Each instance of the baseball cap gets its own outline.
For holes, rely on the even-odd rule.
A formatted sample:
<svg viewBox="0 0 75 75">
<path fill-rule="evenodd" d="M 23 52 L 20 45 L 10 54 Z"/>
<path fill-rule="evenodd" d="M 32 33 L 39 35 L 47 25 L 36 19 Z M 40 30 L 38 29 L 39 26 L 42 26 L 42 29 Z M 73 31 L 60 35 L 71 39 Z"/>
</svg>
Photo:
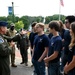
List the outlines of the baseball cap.
<svg viewBox="0 0 75 75">
<path fill-rule="evenodd" d="M 4 21 L 0 21 L 0 26 L 7 26 L 8 24 L 8 23 Z"/>
</svg>

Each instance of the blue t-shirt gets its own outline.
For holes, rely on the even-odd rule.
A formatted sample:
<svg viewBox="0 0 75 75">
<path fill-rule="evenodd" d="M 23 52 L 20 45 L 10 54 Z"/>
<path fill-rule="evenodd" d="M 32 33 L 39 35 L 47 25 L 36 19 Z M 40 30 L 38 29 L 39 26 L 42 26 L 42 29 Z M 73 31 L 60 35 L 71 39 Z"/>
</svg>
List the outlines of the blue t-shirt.
<svg viewBox="0 0 75 75">
<path fill-rule="evenodd" d="M 49 51 L 48 56 L 52 55 L 54 52 L 54 51 L 58 51 L 58 55 L 57 58 L 54 59 L 49 62 L 53 62 L 52 63 L 58 62 L 61 54 L 62 46 L 62 40 L 61 36 L 57 36 L 55 37 L 53 36 L 50 41 L 49 47 Z"/>
<path fill-rule="evenodd" d="M 70 41 L 71 43 L 71 38 L 69 30 L 65 30 L 64 35 L 64 54 L 68 55 L 69 47 Z"/>
<path fill-rule="evenodd" d="M 34 46 L 34 53 L 33 58 L 34 60 L 38 60 L 41 56 L 45 49 L 45 47 L 49 47 L 49 38 L 44 34 L 39 36 L 38 35 L 35 37 L 34 44 L 35 48 Z"/>
<path fill-rule="evenodd" d="M 31 32 L 29 36 L 30 43 L 31 45 L 32 50 L 33 48 L 33 44 L 35 37 L 37 34 L 38 33 Z"/>
</svg>

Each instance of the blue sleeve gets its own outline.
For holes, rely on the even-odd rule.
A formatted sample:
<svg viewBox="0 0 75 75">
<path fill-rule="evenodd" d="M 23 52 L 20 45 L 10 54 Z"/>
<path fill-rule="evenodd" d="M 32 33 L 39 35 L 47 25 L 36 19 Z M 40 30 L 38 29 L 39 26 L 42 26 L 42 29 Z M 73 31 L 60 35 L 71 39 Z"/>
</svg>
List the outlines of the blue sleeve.
<svg viewBox="0 0 75 75">
<path fill-rule="evenodd" d="M 64 37 L 65 43 L 64 41 L 64 46 L 67 47 L 69 46 L 71 39 L 70 32 L 67 30 L 65 33 Z"/>
<path fill-rule="evenodd" d="M 57 40 L 54 45 L 54 51 L 58 51 L 59 52 L 62 48 L 62 41 L 61 40 Z"/>
<path fill-rule="evenodd" d="M 33 45 L 35 45 L 38 38 L 37 34 L 34 38 Z"/>
</svg>

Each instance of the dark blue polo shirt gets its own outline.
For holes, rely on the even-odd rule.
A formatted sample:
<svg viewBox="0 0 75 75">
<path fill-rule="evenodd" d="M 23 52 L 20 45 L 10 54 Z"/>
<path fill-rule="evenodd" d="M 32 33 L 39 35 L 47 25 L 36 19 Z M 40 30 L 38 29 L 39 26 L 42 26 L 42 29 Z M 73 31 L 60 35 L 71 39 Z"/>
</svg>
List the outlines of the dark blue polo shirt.
<svg viewBox="0 0 75 75">
<path fill-rule="evenodd" d="M 50 41 L 49 47 L 49 51 L 48 56 L 52 55 L 54 52 L 54 51 L 58 51 L 59 53 L 57 57 L 57 58 L 54 59 L 49 62 L 53 63 L 58 62 L 60 57 L 61 53 L 60 53 L 62 49 L 62 40 L 61 36 L 54 36 L 56 37 L 53 36 Z"/>
<path fill-rule="evenodd" d="M 38 33 L 31 32 L 29 36 L 29 38 L 31 45 L 32 50 L 33 48 L 33 44 L 35 37 L 37 34 Z"/>
<path fill-rule="evenodd" d="M 60 31 L 59 34 L 63 40 L 64 38 L 65 29 L 62 29 L 61 33 Z"/>
<path fill-rule="evenodd" d="M 49 38 L 44 34 L 39 36 L 37 35 L 34 41 L 34 45 L 35 45 L 34 49 L 34 53 L 33 58 L 34 60 L 38 60 L 41 56 L 45 49 L 45 47 L 49 47 Z"/>
<path fill-rule="evenodd" d="M 68 55 L 69 47 L 70 41 L 71 43 L 71 38 L 69 30 L 65 30 L 64 35 L 64 54 Z"/>
<path fill-rule="evenodd" d="M 74 55 L 75 57 L 75 45 L 73 48 L 69 48 L 68 60 L 68 64 L 69 63 L 72 61 L 73 57 Z M 75 68 L 74 68 L 70 71 L 68 72 L 72 75 L 75 75 Z"/>
</svg>

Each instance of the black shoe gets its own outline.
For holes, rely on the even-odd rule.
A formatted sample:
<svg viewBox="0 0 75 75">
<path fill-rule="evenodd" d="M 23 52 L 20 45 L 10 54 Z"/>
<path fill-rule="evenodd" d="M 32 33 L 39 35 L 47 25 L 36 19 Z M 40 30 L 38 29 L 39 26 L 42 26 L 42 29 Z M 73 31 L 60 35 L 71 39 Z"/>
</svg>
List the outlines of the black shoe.
<svg viewBox="0 0 75 75">
<path fill-rule="evenodd" d="M 33 67 L 33 64 L 30 66 Z"/>
<path fill-rule="evenodd" d="M 25 62 L 25 66 L 28 66 L 27 62 L 26 64 Z"/>
<path fill-rule="evenodd" d="M 22 64 L 24 64 L 24 62 L 19 63 Z"/>
<path fill-rule="evenodd" d="M 12 63 L 11 67 L 17 67 L 17 65 L 13 64 Z"/>
</svg>

